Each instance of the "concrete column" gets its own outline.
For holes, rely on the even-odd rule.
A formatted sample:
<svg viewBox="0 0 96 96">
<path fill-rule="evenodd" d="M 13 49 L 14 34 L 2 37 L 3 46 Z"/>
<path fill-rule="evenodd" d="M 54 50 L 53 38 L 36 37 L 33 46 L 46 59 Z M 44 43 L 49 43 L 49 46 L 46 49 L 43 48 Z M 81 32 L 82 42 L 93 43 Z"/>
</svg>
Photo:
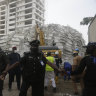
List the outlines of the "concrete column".
<svg viewBox="0 0 96 96">
<path fill-rule="evenodd" d="M 7 2 L 6 7 L 6 18 L 5 16 L 6 20 L 6 33 L 7 35 L 9 31 L 8 27 L 9 29 L 9 0 L 5 1 Z"/>
<path fill-rule="evenodd" d="M 36 8 L 35 10 L 36 6 L 36 3 L 34 3 L 36 2 L 32 3 L 32 16 L 33 20 L 32 21 L 32 25 L 35 25 L 36 24 L 35 19 Z M 32 0 L 34 1 L 36 0 Z"/>
</svg>

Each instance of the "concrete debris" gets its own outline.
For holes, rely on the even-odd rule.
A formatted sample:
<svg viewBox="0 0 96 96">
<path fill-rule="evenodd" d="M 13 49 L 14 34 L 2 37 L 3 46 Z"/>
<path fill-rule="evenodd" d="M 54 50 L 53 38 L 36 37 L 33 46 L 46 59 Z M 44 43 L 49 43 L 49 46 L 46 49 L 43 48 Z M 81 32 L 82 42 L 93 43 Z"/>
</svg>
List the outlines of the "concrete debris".
<svg viewBox="0 0 96 96">
<path fill-rule="evenodd" d="M 46 45 L 51 46 L 54 44 L 52 43 L 56 43 L 56 47 L 57 45 L 62 51 L 62 56 L 64 61 L 70 61 L 68 62 L 72 63 L 72 54 L 74 49 L 77 48 L 80 50 L 80 55 L 82 55 L 83 57 L 84 53 L 84 49 L 81 47 L 85 45 L 85 42 L 83 38 L 82 39 L 82 34 L 78 32 L 78 31 L 74 29 L 69 26 L 62 26 L 58 24 L 51 24 L 47 25 L 41 26 L 42 31 L 43 30 L 45 38 L 45 41 Z M 17 30 L 17 32 L 10 34 L 9 34 L 5 36 L 0 37 L 0 47 L 1 45 L 2 49 L 7 50 L 12 50 L 10 49 L 14 46 L 17 46 L 18 50 L 18 52 L 22 55 L 24 54 L 22 53 L 29 50 L 29 42 L 35 39 L 35 27 L 30 28 L 32 27 L 28 28 L 28 29 Z"/>
<path fill-rule="evenodd" d="M 84 56 L 84 52 L 85 50 L 81 47 L 85 45 L 85 42 L 83 38 L 82 39 L 82 34 L 80 33 L 76 30 L 68 26 L 63 26 L 56 24 L 50 24 L 48 25 L 47 25 L 42 28 L 45 35 L 46 46 L 47 45 L 52 45 L 53 41 L 57 44 L 55 45 L 58 46 L 62 51 L 64 61 L 69 61 L 72 65 L 72 54 L 74 49 L 77 48 L 80 50 L 80 55 L 83 56 Z"/>
</svg>

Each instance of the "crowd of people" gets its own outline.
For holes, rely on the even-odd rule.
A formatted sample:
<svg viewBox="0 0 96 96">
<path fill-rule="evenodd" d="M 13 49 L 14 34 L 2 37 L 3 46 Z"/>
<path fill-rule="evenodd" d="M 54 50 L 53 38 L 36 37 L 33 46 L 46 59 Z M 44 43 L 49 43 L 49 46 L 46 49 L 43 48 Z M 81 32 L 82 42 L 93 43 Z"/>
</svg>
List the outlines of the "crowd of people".
<svg viewBox="0 0 96 96">
<path fill-rule="evenodd" d="M 19 96 L 27 96 L 27 91 L 30 86 L 32 87 L 32 96 L 44 96 L 44 89 L 47 90 L 48 88 L 48 84 L 51 82 L 53 88 L 53 92 L 56 92 L 56 85 L 59 73 L 64 73 L 64 81 L 68 79 L 68 80 L 72 80 L 74 92 L 75 96 L 79 94 L 77 86 L 77 82 L 80 82 L 81 87 L 82 91 L 82 96 L 95 96 L 96 94 L 95 89 L 96 91 L 96 78 L 94 74 L 96 73 L 96 42 L 88 43 L 88 45 L 86 47 L 86 55 L 83 57 L 79 56 L 79 50 L 77 47 L 73 52 L 73 64 L 71 64 L 68 62 L 64 62 L 64 67 L 62 70 L 59 65 L 62 64 L 62 59 L 60 58 L 59 57 L 57 53 L 55 57 L 51 56 L 51 52 L 48 52 L 46 58 L 44 55 L 39 49 L 40 41 L 38 40 L 34 40 L 30 42 L 30 50 L 29 52 L 25 52 L 23 57 L 20 57 L 20 54 L 16 52 L 18 48 L 14 47 L 12 49 L 12 53 L 11 53 L 6 56 L 6 55 L 0 47 L 0 96 L 4 96 L 3 95 L 2 93 L 4 80 L 8 72 L 9 76 L 9 83 L 8 85 L 9 89 L 7 90 L 11 91 L 12 89 L 12 84 L 14 81 L 14 77 L 16 77 L 17 87 L 18 90 L 20 90 Z M 22 78 L 22 85 L 21 82 L 21 76 Z"/>
</svg>

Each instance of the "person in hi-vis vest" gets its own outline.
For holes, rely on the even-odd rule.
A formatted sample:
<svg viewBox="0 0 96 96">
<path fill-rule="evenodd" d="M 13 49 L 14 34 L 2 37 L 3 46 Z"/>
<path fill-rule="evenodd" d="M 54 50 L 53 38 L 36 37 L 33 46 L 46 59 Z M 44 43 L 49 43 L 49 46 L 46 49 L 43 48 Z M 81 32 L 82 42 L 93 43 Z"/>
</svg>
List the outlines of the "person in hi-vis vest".
<svg viewBox="0 0 96 96">
<path fill-rule="evenodd" d="M 45 71 L 46 69 L 45 76 L 45 80 L 44 87 L 45 85 L 45 90 L 47 90 L 48 85 L 51 79 L 53 90 L 53 92 L 56 92 L 56 87 L 55 78 L 54 69 L 47 64 L 46 63 L 46 67 Z M 46 59 L 50 62 L 53 63 L 55 63 L 55 59 L 52 55 L 51 57 L 51 52 L 48 52 L 47 55 Z"/>
</svg>

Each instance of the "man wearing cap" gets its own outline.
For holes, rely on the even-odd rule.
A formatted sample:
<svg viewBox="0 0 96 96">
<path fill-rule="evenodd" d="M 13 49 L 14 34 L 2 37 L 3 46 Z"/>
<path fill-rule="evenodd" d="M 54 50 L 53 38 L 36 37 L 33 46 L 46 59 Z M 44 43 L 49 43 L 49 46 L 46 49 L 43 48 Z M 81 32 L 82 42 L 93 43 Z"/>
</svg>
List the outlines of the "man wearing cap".
<svg viewBox="0 0 96 96">
<path fill-rule="evenodd" d="M 73 57 L 75 58 L 73 58 L 72 71 L 76 70 L 78 67 L 82 58 L 82 57 L 78 55 L 79 51 L 80 50 L 75 49 L 73 52 Z M 77 84 L 75 84 L 79 82 L 77 81 L 80 81 L 81 87 L 82 89 L 82 85 L 83 86 L 81 82 L 83 81 L 79 79 L 81 79 L 81 77 L 79 76 L 72 76 L 71 79 L 72 77 L 74 91 L 74 95 L 78 95 L 79 94 L 78 91 Z"/>
<path fill-rule="evenodd" d="M 96 71 L 96 42 L 89 42 L 86 48 L 87 48 L 86 51 L 86 52 L 88 55 L 83 58 L 80 63 L 80 64 L 77 69 L 72 72 L 71 74 L 74 76 L 74 75 L 78 75 L 81 74 L 85 69 L 85 74 L 83 78 L 84 82 L 84 88 L 82 96 L 96 96 L 96 75 L 95 77 Z"/>
<path fill-rule="evenodd" d="M 7 90 L 11 91 L 12 87 L 12 83 L 14 80 L 14 76 L 16 76 L 17 85 L 17 89 L 20 90 L 20 86 L 21 72 L 21 66 L 20 65 L 8 71 L 9 75 L 9 85 L 8 83 L 9 87 L 8 85 L 9 89 Z M 15 51 L 17 51 L 17 47 L 12 47 L 12 54 L 11 52 L 8 56 L 10 64 L 11 65 L 15 63 L 20 61 L 20 54 Z"/>
<path fill-rule="evenodd" d="M 13 68 L 21 63 L 23 68 L 23 73 L 22 71 L 23 79 L 22 85 L 21 87 L 19 96 L 25 96 L 27 95 L 27 91 L 30 86 L 32 86 L 32 96 L 44 96 L 44 84 L 45 68 L 46 64 L 50 65 L 51 67 L 58 71 L 62 71 L 60 70 L 59 70 L 57 66 L 48 61 L 44 56 L 42 52 L 39 52 L 39 48 L 40 42 L 37 40 L 32 40 L 34 41 L 30 42 L 30 52 L 26 53 L 21 59 L 20 63 L 18 62 L 11 66 L 10 67 L 7 71 L 6 69 L 5 72 L 6 72 L 12 68 Z"/>
</svg>

